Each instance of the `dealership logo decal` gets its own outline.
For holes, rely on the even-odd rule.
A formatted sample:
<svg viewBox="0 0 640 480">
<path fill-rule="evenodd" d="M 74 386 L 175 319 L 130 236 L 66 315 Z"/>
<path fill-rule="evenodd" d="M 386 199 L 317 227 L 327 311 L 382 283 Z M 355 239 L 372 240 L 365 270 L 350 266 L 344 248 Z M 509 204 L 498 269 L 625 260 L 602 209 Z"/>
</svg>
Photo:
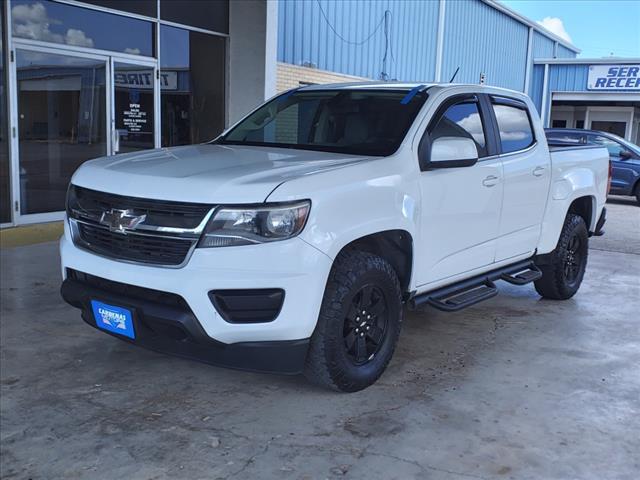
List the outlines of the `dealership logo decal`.
<svg viewBox="0 0 640 480">
<path fill-rule="evenodd" d="M 590 65 L 589 69 L 587 87 L 588 90 L 640 90 L 640 65 Z"/>
<path fill-rule="evenodd" d="M 112 231 L 120 233 L 126 233 L 126 230 L 133 230 L 140 224 L 146 220 L 146 215 L 134 215 L 132 210 L 111 209 L 102 213 L 100 220 L 100 223 L 108 227 Z"/>
<path fill-rule="evenodd" d="M 103 323 L 117 329 L 126 330 L 126 316 L 125 314 L 107 310 L 101 307 L 102 308 L 98 308 L 98 312 Z"/>
</svg>

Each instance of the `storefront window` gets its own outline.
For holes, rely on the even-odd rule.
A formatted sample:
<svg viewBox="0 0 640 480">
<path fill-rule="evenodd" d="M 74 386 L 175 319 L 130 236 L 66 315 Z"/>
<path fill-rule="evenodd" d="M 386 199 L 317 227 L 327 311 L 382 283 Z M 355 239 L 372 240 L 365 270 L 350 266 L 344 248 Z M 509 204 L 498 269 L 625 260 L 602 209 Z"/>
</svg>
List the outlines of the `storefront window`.
<svg viewBox="0 0 640 480">
<path fill-rule="evenodd" d="M 160 5 L 160 13 L 161 19 L 189 26 L 197 27 L 222 33 L 228 33 L 229 0 L 161 0 Z"/>
<path fill-rule="evenodd" d="M 157 17 L 157 0 L 121 0 L 117 1 L 111 0 L 81 0 L 82 2 L 108 8 L 150 17 Z"/>
<path fill-rule="evenodd" d="M 11 212 L 10 189 L 8 140 L 7 105 L 6 97 L 7 93 L 6 84 L 6 74 L 4 66 L 4 4 L 0 6 L 0 223 L 6 223 L 11 221 Z"/>
<path fill-rule="evenodd" d="M 93 48 L 138 55 L 154 56 L 154 28 L 151 22 L 121 16 L 46 0 L 13 0 L 11 9 L 12 23 L 12 32 L 15 37 L 80 47 Z"/>
<path fill-rule="evenodd" d="M 224 128 L 225 39 L 217 36 L 166 26 L 161 26 L 160 34 L 161 94 L 162 146 L 182 145 L 205 142 L 217 136 Z"/>
</svg>

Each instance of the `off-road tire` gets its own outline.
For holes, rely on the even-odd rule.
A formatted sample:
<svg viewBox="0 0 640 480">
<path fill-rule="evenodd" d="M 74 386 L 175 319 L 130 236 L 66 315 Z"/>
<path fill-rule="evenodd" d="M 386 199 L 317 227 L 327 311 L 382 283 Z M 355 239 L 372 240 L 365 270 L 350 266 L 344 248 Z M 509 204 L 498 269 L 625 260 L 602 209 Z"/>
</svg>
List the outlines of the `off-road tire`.
<svg viewBox="0 0 640 480">
<path fill-rule="evenodd" d="M 536 291 L 544 298 L 558 300 L 565 300 L 571 298 L 578 290 L 583 279 L 587 263 L 588 253 L 588 231 L 584 219 L 578 215 L 569 213 L 566 218 L 556 249 L 549 254 L 550 260 L 542 265 L 538 265 L 543 274 L 541 278 L 534 283 Z M 570 276 L 567 271 L 571 272 Z"/>
<path fill-rule="evenodd" d="M 355 250 L 348 250 L 340 253 L 334 263 L 327 282 L 317 325 L 311 339 L 304 374 L 311 382 L 335 390 L 346 392 L 353 392 L 361 390 L 373 384 L 384 372 L 393 354 L 400 331 L 403 313 L 401 289 L 397 274 L 391 265 L 384 259 L 371 253 Z M 353 311 L 356 303 L 364 298 L 364 292 L 370 288 L 375 289 L 376 294 L 370 298 L 384 298 L 387 313 L 384 332 L 374 348 L 378 348 L 363 364 L 359 364 L 349 356 L 348 338 L 353 339 L 344 331 L 354 324 L 346 317 L 353 318 Z M 360 336 L 364 330 L 360 326 Z M 360 347 L 353 342 L 351 346 Z"/>
</svg>

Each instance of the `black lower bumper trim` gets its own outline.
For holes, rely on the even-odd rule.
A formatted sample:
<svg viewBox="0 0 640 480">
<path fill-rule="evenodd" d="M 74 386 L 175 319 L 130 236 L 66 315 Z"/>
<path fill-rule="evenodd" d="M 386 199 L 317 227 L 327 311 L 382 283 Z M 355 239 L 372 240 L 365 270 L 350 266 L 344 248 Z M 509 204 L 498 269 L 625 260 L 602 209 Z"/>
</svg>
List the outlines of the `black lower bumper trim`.
<svg viewBox="0 0 640 480">
<path fill-rule="evenodd" d="M 90 325 L 121 340 L 152 350 L 202 362 L 218 366 L 251 371 L 284 374 L 297 374 L 302 373 L 310 339 L 285 341 L 246 342 L 227 344 L 211 339 L 205 332 L 193 313 L 186 305 L 177 304 L 173 305 L 160 303 L 151 299 L 142 298 L 139 286 L 135 296 L 127 295 L 119 289 L 113 290 L 99 287 L 73 278 L 67 278 L 63 283 L 61 289 L 62 298 L 72 306 L 81 309 L 83 320 Z M 136 338 L 132 339 L 97 328 L 91 307 L 91 300 L 96 300 L 130 309 L 133 313 L 133 320 Z"/>
</svg>

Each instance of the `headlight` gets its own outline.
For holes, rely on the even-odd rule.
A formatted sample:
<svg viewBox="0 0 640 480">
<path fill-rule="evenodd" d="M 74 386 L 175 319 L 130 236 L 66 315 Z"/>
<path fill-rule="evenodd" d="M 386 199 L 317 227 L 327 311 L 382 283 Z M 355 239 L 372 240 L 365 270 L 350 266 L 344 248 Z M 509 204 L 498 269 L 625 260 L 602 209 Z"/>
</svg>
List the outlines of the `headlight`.
<svg viewBox="0 0 640 480">
<path fill-rule="evenodd" d="M 222 207 L 215 211 L 207 226 L 198 246 L 203 247 L 218 247 L 256 244 L 287 239 L 298 235 L 303 229 L 307 219 L 310 208 L 310 201 L 306 200 L 288 204 L 267 204 L 249 207 Z"/>
</svg>

